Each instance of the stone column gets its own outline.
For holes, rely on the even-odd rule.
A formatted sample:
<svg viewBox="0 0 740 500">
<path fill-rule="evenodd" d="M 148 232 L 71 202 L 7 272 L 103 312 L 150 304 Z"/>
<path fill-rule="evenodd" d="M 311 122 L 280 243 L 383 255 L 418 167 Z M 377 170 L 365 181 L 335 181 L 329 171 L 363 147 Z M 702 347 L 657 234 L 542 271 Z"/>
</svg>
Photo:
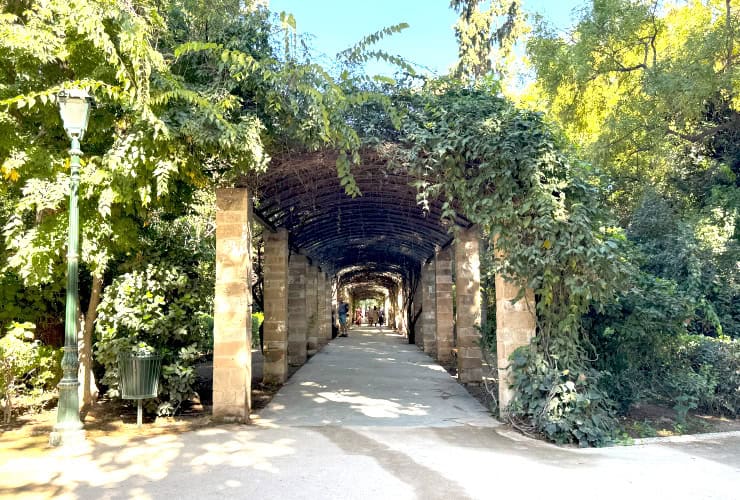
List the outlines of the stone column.
<svg viewBox="0 0 740 500">
<path fill-rule="evenodd" d="M 339 332 L 339 324 L 338 311 L 339 301 L 341 290 L 340 292 L 338 280 L 332 280 L 331 299 L 332 323 L 332 329 L 336 329 L 338 336 Z"/>
<path fill-rule="evenodd" d="M 292 252 L 289 259 L 288 300 L 288 364 L 295 366 L 300 366 L 306 362 L 307 356 L 307 337 L 306 292 L 307 257 Z"/>
<path fill-rule="evenodd" d="M 393 328 L 393 320 L 391 314 L 391 297 L 390 290 L 388 290 L 383 303 L 383 309 L 385 312 L 385 324 L 382 326 L 385 328 Z"/>
<path fill-rule="evenodd" d="M 325 317 L 326 325 L 326 334 L 327 342 L 332 339 L 333 331 L 332 317 L 333 297 L 333 284 L 334 280 L 332 276 L 327 275 L 326 280 L 325 298 L 326 302 L 326 319 Z"/>
<path fill-rule="evenodd" d="M 388 323 L 389 328 L 396 329 L 397 327 L 396 317 L 397 299 L 397 287 L 395 284 L 389 291 L 389 301 L 388 299 L 389 308 L 387 313 Z"/>
<path fill-rule="evenodd" d="M 413 324 L 413 343 L 423 349 L 423 345 L 419 344 L 423 341 L 423 333 L 421 328 L 422 324 L 421 313 L 422 308 L 421 291 L 421 283 L 419 283 L 416 293 L 414 295 L 412 302 L 412 322 L 415 318 L 416 320 Z M 411 337 L 410 339 L 411 332 L 409 332 L 409 343 L 411 343 Z M 412 325 L 409 325 L 409 329 L 411 329 Z"/>
<path fill-rule="evenodd" d="M 216 189 L 216 273 L 214 307 L 213 414 L 215 420 L 248 423 L 251 404 L 251 249 L 251 205 L 248 190 L 241 188 Z"/>
<path fill-rule="evenodd" d="M 415 325 L 415 337 L 414 342 L 420 350 L 424 351 L 424 317 L 425 309 L 424 311 L 423 290 L 424 286 L 423 281 L 423 275 L 420 280 L 418 289 L 414 298 L 414 314 L 420 311 L 422 311 Z"/>
<path fill-rule="evenodd" d="M 400 334 L 407 335 L 408 333 L 407 317 L 406 312 L 406 305 L 404 299 L 404 295 L 403 288 L 400 286 L 397 292 L 396 303 L 396 322 L 398 331 Z"/>
<path fill-rule="evenodd" d="M 314 355 L 319 349 L 319 335 L 318 298 L 317 288 L 318 278 L 318 268 L 314 265 L 308 265 L 307 268 L 305 294 L 306 300 L 307 344 L 307 354 L 310 356 Z"/>
<path fill-rule="evenodd" d="M 436 312 L 437 360 L 443 363 L 449 363 L 452 359 L 452 353 L 454 333 L 454 326 L 452 292 L 452 249 L 448 247 L 437 252 L 435 256 L 435 290 Z"/>
<path fill-rule="evenodd" d="M 458 231 L 455 244 L 456 322 L 458 357 L 458 378 L 461 383 L 479 383 L 482 379 L 482 359 L 479 330 L 481 317 L 479 234 L 476 227 Z"/>
<path fill-rule="evenodd" d="M 422 266 L 422 307 L 423 311 L 422 316 L 423 350 L 431 356 L 436 358 L 437 354 L 436 317 L 436 302 L 435 269 L 434 260 Z"/>
<path fill-rule="evenodd" d="M 275 233 L 265 231 L 264 236 L 265 253 L 264 258 L 264 308 L 265 317 L 263 325 L 264 347 L 263 383 L 268 384 L 282 384 L 287 380 L 288 372 L 288 257 L 289 253 L 288 240 L 288 232 L 284 229 L 280 229 Z"/>
<path fill-rule="evenodd" d="M 323 348 L 328 342 L 327 328 L 328 328 L 326 311 L 327 305 L 326 294 L 327 296 L 326 275 L 323 271 L 319 270 L 317 274 L 317 334 L 319 349 Z"/>
<path fill-rule="evenodd" d="M 511 303 L 518 295 L 521 286 L 503 279 L 499 274 L 495 278 L 496 314 L 497 358 L 499 381 L 499 406 L 502 416 L 513 397 L 513 392 L 510 387 L 510 378 L 511 374 L 509 357 L 518 347 L 528 345 L 536 332 L 536 323 L 535 300 L 533 289 L 526 289 L 524 296 L 515 303 Z"/>
</svg>

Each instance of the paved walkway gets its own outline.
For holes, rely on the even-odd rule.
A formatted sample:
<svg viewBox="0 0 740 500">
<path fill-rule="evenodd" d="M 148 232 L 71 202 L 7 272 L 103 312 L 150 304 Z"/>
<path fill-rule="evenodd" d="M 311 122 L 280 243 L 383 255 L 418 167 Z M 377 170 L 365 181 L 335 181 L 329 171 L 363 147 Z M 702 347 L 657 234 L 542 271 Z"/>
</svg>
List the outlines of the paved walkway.
<svg viewBox="0 0 740 500">
<path fill-rule="evenodd" d="M 371 327 L 353 328 L 348 338 L 338 337 L 316 355 L 291 378 L 275 397 L 269 406 L 260 413 L 260 421 L 281 425 L 310 427 L 329 426 L 354 427 L 434 427 L 467 426 L 492 427 L 498 424 L 479 403 L 438 364 L 405 339 L 390 331 Z"/>
<path fill-rule="evenodd" d="M 740 436 L 725 436 L 699 441 L 584 450 L 559 448 L 506 431 L 440 367 L 396 335 L 364 329 L 351 331 L 349 338 L 336 338 L 294 375 L 252 426 L 224 426 L 124 443 L 100 438 L 87 449 L 72 454 L 57 450 L 16 457 L 0 456 L 0 497 L 27 498 L 174 498 L 358 499 L 625 498 L 740 499 Z"/>
</svg>

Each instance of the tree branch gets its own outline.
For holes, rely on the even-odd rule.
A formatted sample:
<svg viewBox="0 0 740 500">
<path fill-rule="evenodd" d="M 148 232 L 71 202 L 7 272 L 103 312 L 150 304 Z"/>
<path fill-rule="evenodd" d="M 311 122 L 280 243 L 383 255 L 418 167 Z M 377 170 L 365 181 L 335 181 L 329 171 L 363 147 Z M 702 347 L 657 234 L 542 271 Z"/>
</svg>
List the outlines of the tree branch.
<svg viewBox="0 0 740 500">
<path fill-rule="evenodd" d="M 732 27 L 731 16 L 731 0 L 726 0 L 726 23 L 728 43 L 726 61 L 724 71 L 729 72 L 732 66 L 733 61 L 734 41 L 734 35 Z"/>
<path fill-rule="evenodd" d="M 735 124 L 736 120 L 730 120 L 694 134 L 687 134 L 667 128 L 667 133 L 693 143 L 699 142 L 723 130 L 731 128 Z"/>
</svg>

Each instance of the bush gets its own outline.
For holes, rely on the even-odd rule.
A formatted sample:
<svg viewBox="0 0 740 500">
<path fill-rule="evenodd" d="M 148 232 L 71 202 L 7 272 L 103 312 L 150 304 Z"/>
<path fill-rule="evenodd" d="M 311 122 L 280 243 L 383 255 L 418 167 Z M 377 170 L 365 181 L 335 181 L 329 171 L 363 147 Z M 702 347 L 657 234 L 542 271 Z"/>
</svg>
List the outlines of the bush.
<svg viewBox="0 0 740 500">
<path fill-rule="evenodd" d="M 688 381 L 693 382 L 685 392 L 692 397 L 697 409 L 715 414 L 721 414 L 736 418 L 740 415 L 740 344 L 739 340 L 719 339 L 696 335 L 688 335 L 682 339 L 681 355 L 685 362 Z"/>
<path fill-rule="evenodd" d="M 522 423 L 551 440 L 560 444 L 575 443 L 582 447 L 591 446 L 603 446 L 611 441 L 616 423 L 613 406 L 605 394 L 599 387 L 599 374 L 593 370 L 560 370 L 550 364 L 532 345 L 518 348 L 511 356 L 514 397 L 508 408 L 508 414 L 513 421 Z"/>
<path fill-rule="evenodd" d="M 29 392 L 39 392 L 47 390 L 53 390 L 60 380 L 62 375 L 60 363 L 63 351 L 47 346 L 33 340 L 34 325 L 30 323 L 12 323 L 8 329 L 8 333 L 0 340 L 0 394 L 4 408 L 5 422 L 9 422 L 12 412 L 12 399 L 20 393 Z"/>
<path fill-rule="evenodd" d="M 106 368 L 102 383 L 108 386 L 108 394 L 114 397 L 120 396 L 119 389 L 118 357 L 120 353 L 142 348 L 150 349 L 162 356 L 162 370 L 157 411 L 159 415 L 170 415 L 177 412 L 182 402 L 193 396 L 196 379 L 194 364 L 201 354 L 209 349 L 212 342 L 212 319 L 211 315 L 212 291 L 195 280 L 178 267 L 166 267 L 161 264 L 148 266 L 143 270 L 127 273 L 115 279 L 105 292 L 98 308 L 96 359 Z"/>
<path fill-rule="evenodd" d="M 261 349 L 260 336 L 260 328 L 264 320 L 264 313 L 260 312 L 252 313 L 251 320 L 251 343 L 253 349 Z"/>
<path fill-rule="evenodd" d="M 602 307 L 600 312 L 592 311 L 583 318 L 583 324 L 598 356 L 594 367 L 604 373 L 599 384 L 616 404 L 620 413 L 627 413 L 632 405 L 645 399 L 661 399 L 665 394 L 668 371 L 676 368 L 676 351 L 680 337 L 686 333 L 685 320 L 693 315 L 692 303 L 671 281 L 656 278 L 645 273 L 638 273 L 629 287 L 619 293 L 615 301 Z"/>
<path fill-rule="evenodd" d="M 615 302 L 604 307 L 600 313 L 592 312 L 583 321 L 599 356 L 595 367 L 602 371 L 601 386 L 616 403 L 621 413 L 627 413 L 634 403 L 649 400 L 674 407 L 681 422 L 691 410 L 699 410 L 715 414 L 737 416 L 740 410 L 740 349 L 737 341 L 687 334 L 695 315 L 694 302 L 673 282 L 642 273 L 635 277 L 633 285 L 619 294 Z"/>
</svg>

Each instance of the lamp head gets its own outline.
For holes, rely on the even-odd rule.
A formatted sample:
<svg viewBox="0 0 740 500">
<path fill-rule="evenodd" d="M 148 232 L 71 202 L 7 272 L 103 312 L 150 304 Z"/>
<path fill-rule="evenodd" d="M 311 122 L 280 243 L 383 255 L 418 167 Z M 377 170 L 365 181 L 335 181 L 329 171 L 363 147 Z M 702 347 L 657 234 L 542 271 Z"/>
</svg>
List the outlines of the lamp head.
<svg viewBox="0 0 740 500">
<path fill-rule="evenodd" d="M 92 102 L 92 98 L 85 89 L 66 89 L 59 92 L 57 96 L 60 113 L 63 122 L 64 128 L 70 139 L 75 137 L 81 141 L 87 127 Z"/>
</svg>

